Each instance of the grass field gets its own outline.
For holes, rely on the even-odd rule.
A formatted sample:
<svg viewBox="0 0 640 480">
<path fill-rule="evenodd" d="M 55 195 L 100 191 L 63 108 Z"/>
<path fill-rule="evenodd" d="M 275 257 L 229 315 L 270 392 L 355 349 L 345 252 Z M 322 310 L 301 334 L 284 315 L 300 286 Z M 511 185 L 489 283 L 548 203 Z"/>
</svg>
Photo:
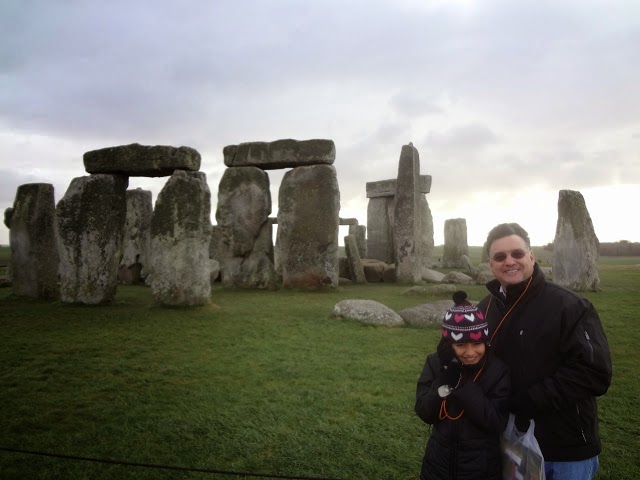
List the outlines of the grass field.
<svg viewBox="0 0 640 480">
<path fill-rule="evenodd" d="M 114 305 L 94 307 L 65 305 L 14 298 L 8 289 L 0 289 L 0 447 L 133 462 L 290 476 L 361 479 L 416 479 L 428 431 L 413 412 L 415 385 L 425 357 L 437 341 L 439 329 L 379 328 L 331 318 L 334 303 L 345 298 L 370 298 L 397 310 L 436 299 L 402 295 L 403 285 L 343 286 L 332 291 L 310 293 L 286 290 L 267 292 L 215 288 L 210 306 L 188 309 L 155 307 L 147 287 L 120 287 Z M 603 449 L 598 479 L 640 479 L 640 429 L 636 420 L 640 385 L 637 362 L 640 267 L 604 264 L 599 268 L 603 291 L 586 294 L 598 308 L 611 345 L 615 376 L 610 391 L 599 400 Z M 245 476 L 204 474 L 67 460 L 0 451 L 0 479 L 157 479 L 254 478 Z M 466 287 L 471 299 L 479 300 L 485 293 L 483 286 Z"/>
</svg>

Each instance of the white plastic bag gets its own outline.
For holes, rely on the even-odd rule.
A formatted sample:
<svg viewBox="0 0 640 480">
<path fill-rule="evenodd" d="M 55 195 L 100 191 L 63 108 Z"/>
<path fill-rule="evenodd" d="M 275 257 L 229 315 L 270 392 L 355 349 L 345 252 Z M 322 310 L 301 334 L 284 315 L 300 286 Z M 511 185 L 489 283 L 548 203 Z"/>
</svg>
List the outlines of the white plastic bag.
<svg viewBox="0 0 640 480">
<path fill-rule="evenodd" d="M 501 446 L 503 466 L 503 480 L 545 480 L 544 459 L 538 443 L 534 435 L 535 425 L 534 420 L 530 420 L 530 424 L 527 432 L 520 432 L 515 425 L 515 418 L 514 414 L 510 414 L 507 427 L 501 439 Z"/>
</svg>

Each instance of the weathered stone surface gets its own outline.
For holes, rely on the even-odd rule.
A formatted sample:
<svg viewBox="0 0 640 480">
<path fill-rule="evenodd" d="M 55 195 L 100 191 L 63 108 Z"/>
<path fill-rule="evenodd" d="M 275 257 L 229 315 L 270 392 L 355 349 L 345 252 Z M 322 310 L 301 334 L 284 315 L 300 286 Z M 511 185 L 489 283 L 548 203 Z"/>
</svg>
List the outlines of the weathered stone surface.
<svg viewBox="0 0 640 480">
<path fill-rule="evenodd" d="M 474 284 L 476 283 L 475 279 L 470 277 L 464 273 L 455 271 L 452 271 L 445 274 L 441 281 L 441 283 L 461 284 L 465 285 L 470 284 Z"/>
<path fill-rule="evenodd" d="M 406 324 L 414 327 L 418 327 L 422 328 L 440 324 L 442 322 L 445 312 L 455 304 L 452 300 L 441 300 L 431 303 L 422 304 L 399 311 L 398 314 L 402 317 Z M 477 301 L 469 301 L 476 306 Z"/>
<path fill-rule="evenodd" d="M 398 313 L 407 325 L 414 327 L 426 327 L 432 325 L 436 325 L 442 322 L 445 312 L 453 306 L 454 302 L 451 300 L 443 300 L 435 302 L 423 304 L 401 310 Z"/>
<path fill-rule="evenodd" d="M 122 252 L 122 235 L 126 214 L 126 191 L 128 184 L 128 178 L 120 175 L 97 174 L 73 179 L 64 196 L 58 203 L 56 209 L 56 224 L 58 235 L 58 248 L 60 260 L 60 297 L 63 302 L 70 303 L 97 304 L 112 302 L 116 292 L 118 268 Z"/>
<path fill-rule="evenodd" d="M 274 253 L 272 237 L 273 223 L 268 219 L 272 208 L 268 174 L 258 167 L 233 167 L 226 170 L 219 184 L 216 217 L 221 237 L 216 247 L 218 251 L 216 257 L 220 263 L 222 282 L 225 286 L 243 288 L 274 289 L 277 287 L 277 276 L 274 261 Z"/>
<path fill-rule="evenodd" d="M 424 194 L 419 194 L 418 197 L 419 207 L 417 221 L 418 227 L 417 250 L 421 265 L 426 267 L 432 265 L 432 259 L 434 247 L 434 234 L 433 219 L 429 205 Z"/>
<path fill-rule="evenodd" d="M 300 141 L 291 139 L 284 139 L 271 142 L 250 142 L 237 145 L 231 145 L 224 147 L 223 152 L 225 165 L 229 167 L 244 167 L 249 166 L 258 167 L 265 170 L 297 167 L 323 164 L 330 165 L 334 163 L 336 153 L 334 141 L 326 139 L 316 139 Z"/>
<path fill-rule="evenodd" d="M 137 283 L 147 275 L 151 268 L 151 237 L 150 228 L 153 211 L 152 196 L 151 191 L 138 188 L 126 191 L 126 216 L 123 237 L 123 255 L 120 261 L 120 270 L 124 273 L 122 267 L 126 267 L 128 272 L 133 265 L 140 264 L 140 270 L 136 267 L 125 275 L 119 275 L 121 283 Z"/>
<path fill-rule="evenodd" d="M 432 283 L 441 283 L 443 278 L 444 278 L 445 274 L 428 268 L 423 268 L 421 272 L 421 277 L 424 281 Z"/>
<path fill-rule="evenodd" d="M 348 258 L 345 256 L 339 256 L 339 262 L 338 273 L 339 277 L 352 280 L 351 279 L 351 272 L 350 270 Z"/>
<path fill-rule="evenodd" d="M 306 167 L 298 167 L 289 171 L 284 175 L 279 192 L 278 229 L 277 235 L 278 253 L 284 288 L 307 288 L 336 287 L 338 283 L 338 246 L 340 195 L 336 171 L 332 165 L 315 165 Z"/>
<path fill-rule="evenodd" d="M 394 197 L 378 197 L 369 199 L 367 211 L 367 256 L 387 263 L 393 263 L 395 248 L 393 238 L 393 213 Z"/>
<path fill-rule="evenodd" d="M 463 268 L 462 255 L 469 255 L 467 240 L 467 230 L 466 219 L 462 218 L 456 219 L 449 219 L 445 220 L 444 231 L 444 247 L 442 263 L 443 268 Z"/>
<path fill-rule="evenodd" d="M 350 275 L 349 277 L 357 284 L 366 284 L 367 282 L 363 266 L 357 246 L 355 237 L 352 235 L 348 235 L 344 237 L 345 251 L 348 263 Z"/>
<path fill-rule="evenodd" d="M 339 302 L 334 306 L 333 313 L 334 317 L 355 320 L 361 323 L 370 325 L 391 326 L 391 327 L 404 325 L 404 322 L 398 314 L 388 307 L 378 302 L 370 300 L 344 300 Z"/>
<path fill-rule="evenodd" d="M 357 218 L 344 218 L 340 217 L 339 220 L 339 225 L 343 226 L 344 225 L 358 225 L 359 223 Z"/>
<path fill-rule="evenodd" d="M 465 254 L 464 253 L 461 257 L 462 265 L 464 269 L 464 273 L 470 277 L 472 278 L 476 278 L 478 274 L 478 270 L 474 265 L 469 256 Z"/>
<path fill-rule="evenodd" d="M 209 261 L 210 277 L 210 281 L 212 284 L 220 279 L 220 265 L 218 261 L 210 258 Z"/>
<path fill-rule="evenodd" d="M 558 204 L 558 217 L 554 242 L 553 276 L 554 282 L 567 288 L 577 291 L 591 290 L 596 291 L 599 286 L 599 277 L 597 267 L 599 256 L 599 242 L 594 230 L 593 225 L 582 194 L 578 191 L 566 190 L 560 190 Z"/>
<path fill-rule="evenodd" d="M 57 299 L 59 295 L 58 274 L 58 266 L 59 260 L 56 241 L 55 224 L 55 210 L 54 189 L 51 184 L 43 183 L 34 183 L 18 186 L 11 214 L 10 225 L 11 270 L 13 285 L 13 291 L 15 295 L 46 299 Z"/>
<path fill-rule="evenodd" d="M 485 284 L 489 282 L 490 281 L 495 279 L 495 277 L 491 271 L 489 270 L 481 270 L 476 277 L 476 283 L 481 284 Z"/>
<path fill-rule="evenodd" d="M 355 239 L 356 245 L 361 259 L 367 258 L 367 253 L 366 226 L 364 225 L 349 225 L 349 235 L 353 235 Z"/>
<path fill-rule="evenodd" d="M 418 188 L 418 182 L 420 166 L 418 150 L 412 145 L 403 145 L 399 161 L 396 194 L 394 198 L 394 213 L 393 234 L 395 249 L 396 283 L 417 283 L 421 277 L 422 260 L 419 249 L 420 221 L 417 217 L 420 213 L 420 204 Z"/>
<path fill-rule="evenodd" d="M 402 292 L 402 295 L 432 296 L 435 295 L 446 295 L 451 296 L 457 289 L 456 285 L 446 284 L 436 284 L 438 285 L 418 286 L 414 286 Z"/>
<path fill-rule="evenodd" d="M 388 179 L 390 180 L 385 180 L 366 183 L 366 197 L 371 198 L 395 196 L 397 181 L 396 179 Z M 430 192 L 432 181 L 432 177 L 429 175 L 419 175 L 418 188 L 419 193 L 426 194 Z"/>
<path fill-rule="evenodd" d="M 172 175 L 175 170 L 199 171 L 202 156 L 195 149 L 183 146 L 179 147 L 165 146 L 146 146 L 135 143 L 130 145 L 116 146 L 86 152 L 83 157 L 85 169 L 88 173 L 97 174 L 117 174 L 131 176 L 159 177 Z"/>
<path fill-rule="evenodd" d="M 11 228 L 10 224 L 13 213 L 14 212 L 12 207 L 9 207 L 5 209 L 4 214 L 4 223 L 6 227 L 10 229 Z"/>
<path fill-rule="evenodd" d="M 362 260 L 363 268 L 367 282 L 376 283 L 383 282 L 383 274 L 387 266 L 385 262 L 373 259 L 364 258 Z"/>
<path fill-rule="evenodd" d="M 383 274 L 383 282 L 388 283 L 395 283 L 396 281 L 396 271 L 395 266 L 394 264 L 390 264 L 384 269 Z"/>
<path fill-rule="evenodd" d="M 223 243 L 224 239 L 224 233 L 222 227 L 218 225 L 212 225 L 211 230 L 211 237 L 209 251 L 209 257 L 212 259 L 216 259 L 219 263 L 221 257 L 226 253 L 226 249 Z"/>
<path fill-rule="evenodd" d="M 210 191 L 204 173 L 175 170 L 157 197 L 151 223 L 151 240 L 153 256 L 151 288 L 154 299 L 159 305 L 174 306 L 185 306 L 209 304 L 211 295 L 209 256 L 209 244 L 211 236 L 211 223 L 210 216 L 211 202 Z"/>
</svg>

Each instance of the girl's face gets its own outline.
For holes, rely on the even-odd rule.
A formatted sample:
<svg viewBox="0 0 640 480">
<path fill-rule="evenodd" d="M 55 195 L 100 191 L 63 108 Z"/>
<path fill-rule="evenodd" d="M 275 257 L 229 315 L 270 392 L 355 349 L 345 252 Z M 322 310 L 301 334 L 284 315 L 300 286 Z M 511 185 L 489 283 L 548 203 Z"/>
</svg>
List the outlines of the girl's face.
<svg viewBox="0 0 640 480">
<path fill-rule="evenodd" d="M 485 353 L 486 349 L 485 343 L 479 342 L 475 342 L 471 343 L 455 343 L 451 345 L 457 358 L 462 364 L 468 365 L 472 365 L 477 363 L 481 360 Z"/>
</svg>

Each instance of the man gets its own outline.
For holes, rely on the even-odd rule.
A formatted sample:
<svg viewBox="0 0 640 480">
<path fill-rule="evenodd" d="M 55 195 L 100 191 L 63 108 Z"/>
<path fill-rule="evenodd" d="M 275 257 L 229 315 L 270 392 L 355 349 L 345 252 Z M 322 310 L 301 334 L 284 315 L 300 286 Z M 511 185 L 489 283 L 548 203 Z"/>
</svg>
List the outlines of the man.
<svg viewBox="0 0 640 480">
<path fill-rule="evenodd" d="M 496 279 L 486 283 L 490 294 L 478 304 L 478 309 L 486 315 L 491 333 L 491 348 L 511 369 L 512 394 L 508 402 L 509 410 L 517 416 L 517 424 L 522 431 L 532 417 L 535 421 L 535 434 L 545 459 L 545 472 L 548 480 L 592 479 L 598 467 L 598 458 L 601 448 L 598 426 L 596 397 L 605 394 L 610 384 L 612 372 L 609 348 L 597 311 L 589 301 L 569 290 L 547 281 L 535 260 L 527 232 L 517 223 L 499 224 L 489 232 L 486 244 L 490 268 Z"/>
</svg>

